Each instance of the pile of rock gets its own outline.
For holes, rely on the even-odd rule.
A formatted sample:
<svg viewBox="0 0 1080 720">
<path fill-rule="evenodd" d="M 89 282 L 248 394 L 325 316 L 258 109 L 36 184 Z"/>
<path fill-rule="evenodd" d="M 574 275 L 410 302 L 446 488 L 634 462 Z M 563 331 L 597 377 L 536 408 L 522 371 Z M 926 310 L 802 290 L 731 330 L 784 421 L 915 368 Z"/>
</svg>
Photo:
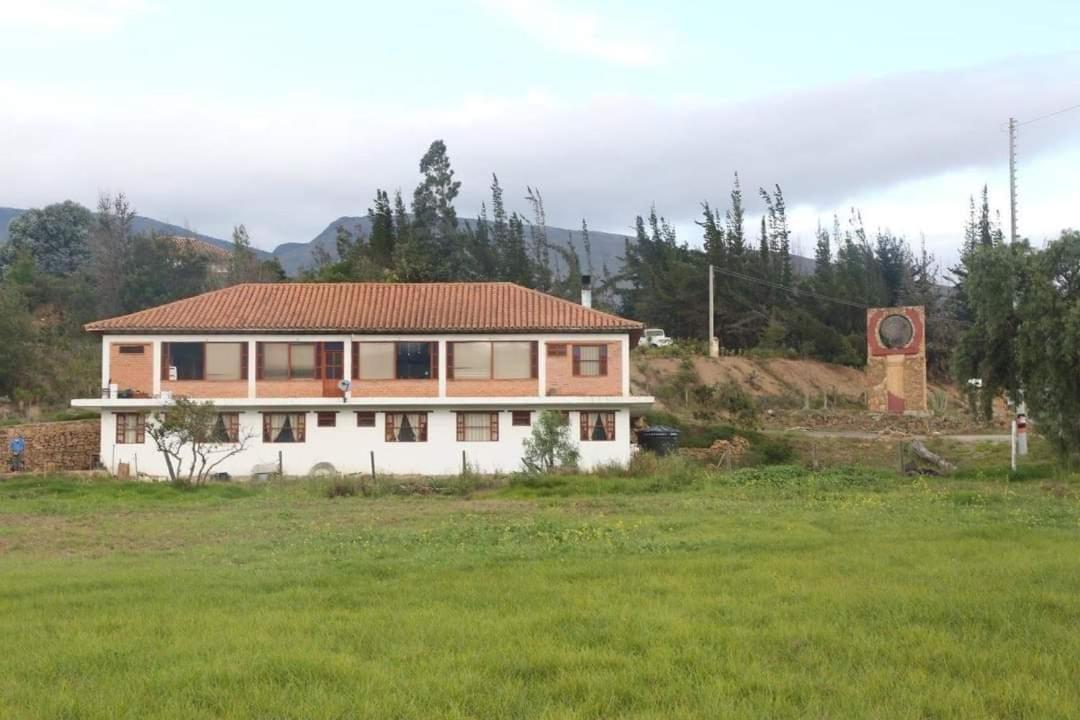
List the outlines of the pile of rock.
<svg viewBox="0 0 1080 720">
<path fill-rule="evenodd" d="M 10 441 L 16 437 L 22 437 L 26 443 L 22 456 L 22 469 L 26 471 L 67 471 L 95 469 L 99 463 L 100 433 L 100 419 L 90 419 L 62 422 L 31 423 L 0 428 L 0 473 L 11 470 L 12 460 L 9 449 Z"/>
</svg>

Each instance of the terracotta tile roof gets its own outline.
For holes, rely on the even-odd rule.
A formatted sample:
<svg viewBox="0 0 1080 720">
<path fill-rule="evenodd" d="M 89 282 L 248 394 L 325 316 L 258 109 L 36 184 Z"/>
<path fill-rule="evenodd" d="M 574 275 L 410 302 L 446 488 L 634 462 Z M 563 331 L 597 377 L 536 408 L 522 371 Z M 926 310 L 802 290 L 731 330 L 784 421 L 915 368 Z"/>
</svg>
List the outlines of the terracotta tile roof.
<svg viewBox="0 0 1080 720">
<path fill-rule="evenodd" d="M 241 284 L 115 318 L 88 323 L 84 329 L 94 332 L 318 332 L 335 331 L 358 332 L 451 332 L 596 331 L 624 331 L 642 328 L 642 324 L 510 283 L 495 282 L 487 283 L 287 283 Z"/>
</svg>

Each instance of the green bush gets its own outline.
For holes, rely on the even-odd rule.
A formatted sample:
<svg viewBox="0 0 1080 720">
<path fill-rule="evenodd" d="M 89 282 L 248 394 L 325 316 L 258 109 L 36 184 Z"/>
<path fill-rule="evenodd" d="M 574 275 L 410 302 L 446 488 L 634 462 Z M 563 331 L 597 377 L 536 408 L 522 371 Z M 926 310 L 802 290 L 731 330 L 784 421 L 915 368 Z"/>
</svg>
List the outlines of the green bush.
<svg viewBox="0 0 1080 720">
<path fill-rule="evenodd" d="M 788 440 L 782 438 L 759 435 L 752 439 L 750 449 L 743 461 L 743 465 L 785 465 L 793 461 L 795 454 L 794 448 Z"/>
</svg>

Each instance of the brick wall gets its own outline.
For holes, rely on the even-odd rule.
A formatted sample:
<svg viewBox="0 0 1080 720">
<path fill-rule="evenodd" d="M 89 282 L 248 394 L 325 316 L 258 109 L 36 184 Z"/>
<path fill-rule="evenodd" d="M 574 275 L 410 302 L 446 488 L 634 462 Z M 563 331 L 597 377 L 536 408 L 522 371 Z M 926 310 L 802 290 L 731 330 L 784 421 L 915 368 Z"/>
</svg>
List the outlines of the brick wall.
<svg viewBox="0 0 1080 720">
<path fill-rule="evenodd" d="M 621 342 L 616 341 L 607 343 L 607 375 L 599 377 L 574 377 L 573 372 L 573 343 L 567 344 L 566 356 L 554 357 L 545 355 L 542 359 L 546 362 L 546 374 L 547 394 L 554 396 L 622 396 L 622 361 Z M 596 345 L 590 342 L 581 344 Z"/>
<path fill-rule="evenodd" d="M 97 466 L 100 443 L 100 419 L 61 422 L 35 423 L 0 428 L 0 472 L 8 472 L 12 463 L 7 444 L 12 438 L 21 435 L 27 443 L 22 457 L 24 469 L 31 471 L 64 471 L 93 469 Z"/>
<path fill-rule="evenodd" d="M 153 389 L 153 359 L 152 348 L 151 344 L 133 343 L 115 343 L 110 343 L 109 353 L 110 361 L 110 382 L 118 384 L 120 390 L 130 389 L 151 396 Z M 120 346 L 142 346 L 143 353 L 123 353 L 119 352 Z"/>
<path fill-rule="evenodd" d="M 486 379 L 482 380 L 447 380 L 447 397 L 501 397 L 522 396 L 535 397 L 539 395 L 539 385 L 537 379 Z"/>
<path fill-rule="evenodd" d="M 400 379 L 398 380 L 351 380 L 351 394 L 353 398 L 372 397 L 438 397 L 438 379 Z"/>
<path fill-rule="evenodd" d="M 323 397 L 323 381 L 319 379 L 296 379 L 292 380 L 256 380 L 256 396 L 262 398 L 306 398 Z"/>
<path fill-rule="evenodd" d="M 177 396 L 183 396 L 193 398 L 247 398 L 248 380 L 226 380 L 216 381 L 194 380 L 185 380 L 183 381 L 162 381 L 161 386 L 162 391 L 171 391 Z"/>
</svg>

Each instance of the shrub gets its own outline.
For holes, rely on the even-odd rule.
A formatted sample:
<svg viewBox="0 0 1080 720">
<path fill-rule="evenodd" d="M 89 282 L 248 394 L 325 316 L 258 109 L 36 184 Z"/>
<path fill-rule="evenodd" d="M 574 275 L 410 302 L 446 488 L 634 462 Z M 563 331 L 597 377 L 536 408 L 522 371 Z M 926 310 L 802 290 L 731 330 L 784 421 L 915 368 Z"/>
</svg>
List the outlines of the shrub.
<svg viewBox="0 0 1080 720">
<path fill-rule="evenodd" d="M 341 477 L 334 479 L 326 485 L 325 493 L 328 498 L 345 497 L 350 497 L 361 493 L 362 489 L 360 483 L 353 479 Z"/>
<path fill-rule="evenodd" d="M 533 473 L 549 472 L 554 469 L 575 467 L 581 454 L 572 441 L 570 428 L 562 414 L 551 410 L 541 411 L 529 437 L 523 441 L 524 448 L 522 462 L 526 472 Z"/>
<path fill-rule="evenodd" d="M 787 439 L 760 435 L 752 440 L 750 450 L 745 459 L 745 465 L 784 465 L 792 462 L 795 454 L 792 446 Z"/>
</svg>

